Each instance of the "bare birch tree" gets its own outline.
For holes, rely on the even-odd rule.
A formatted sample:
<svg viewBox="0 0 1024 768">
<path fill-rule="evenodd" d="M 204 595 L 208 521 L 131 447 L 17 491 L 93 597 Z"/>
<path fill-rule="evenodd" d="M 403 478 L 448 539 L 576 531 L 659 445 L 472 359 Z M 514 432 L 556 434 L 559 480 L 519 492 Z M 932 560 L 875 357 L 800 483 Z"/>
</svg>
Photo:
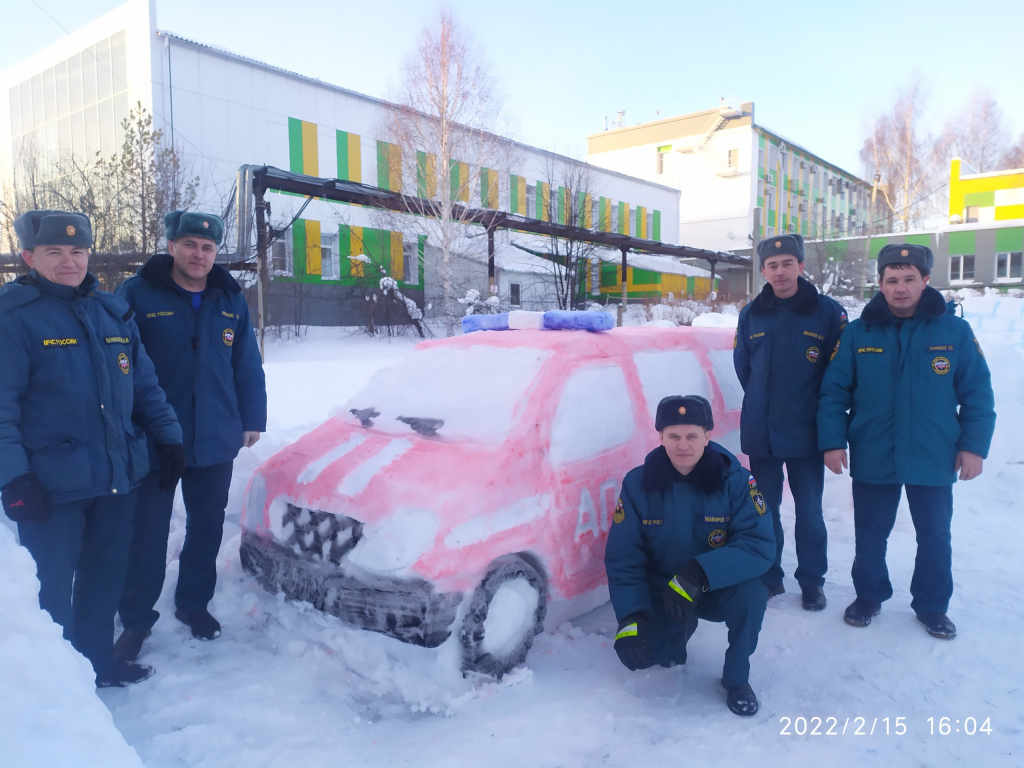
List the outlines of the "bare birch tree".
<svg viewBox="0 0 1024 768">
<path fill-rule="evenodd" d="M 471 43 L 449 13 L 442 11 L 436 24 L 422 32 L 416 51 L 405 63 L 400 93 L 384 127 L 391 144 L 383 154 L 388 170 L 389 188 L 407 193 L 409 216 L 403 217 L 403 228 L 420 230 L 440 256 L 441 314 L 448 337 L 455 333 L 460 314 L 457 304 L 452 258 L 480 249 L 483 238 L 469 238 L 467 211 L 476 207 L 498 208 L 499 179 L 507 166 L 505 158 L 510 143 L 495 134 L 500 112 L 489 73 L 482 67 Z M 437 212 L 437 217 L 422 214 Z"/>
<path fill-rule="evenodd" d="M 993 95 L 985 89 L 975 89 L 966 107 L 946 123 L 944 131 L 945 148 L 950 157 L 957 156 L 963 159 L 971 168 L 980 173 L 997 170 L 1009 144 L 1009 133 L 1004 124 L 1002 111 Z"/>
<path fill-rule="evenodd" d="M 915 78 L 909 85 L 898 91 L 896 101 L 890 110 L 877 118 L 861 151 L 867 178 L 871 178 L 876 172 L 880 175 L 879 198 L 883 206 L 882 217 L 891 218 L 898 230 L 907 231 L 931 212 L 936 203 L 932 198 L 945 184 L 944 147 L 943 141 L 932 138 L 922 127 L 925 100 L 921 81 Z"/>
<path fill-rule="evenodd" d="M 1024 168 L 1024 134 L 1023 132 L 1016 143 L 1007 148 L 1001 159 L 1000 164 L 1000 169 L 1011 169 Z"/>
</svg>

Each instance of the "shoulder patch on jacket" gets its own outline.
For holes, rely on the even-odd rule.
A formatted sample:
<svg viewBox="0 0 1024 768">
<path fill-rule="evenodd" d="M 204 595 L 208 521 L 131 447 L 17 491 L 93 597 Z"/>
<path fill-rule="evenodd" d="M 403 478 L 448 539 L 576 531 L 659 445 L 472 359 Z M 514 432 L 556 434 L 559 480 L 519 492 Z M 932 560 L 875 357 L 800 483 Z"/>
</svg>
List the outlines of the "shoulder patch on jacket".
<svg viewBox="0 0 1024 768">
<path fill-rule="evenodd" d="M 973 339 L 975 346 L 978 352 L 983 359 L 985 357 L 984 353 L 976 336 L 976 334 Z"/>
<path fill-rule="evenodd" d="M 830 356 L 830 362 L 834 360 L 837 354 L 841 344 L 841 340 L 837 340 L 836 344 Z"/>
</svg>

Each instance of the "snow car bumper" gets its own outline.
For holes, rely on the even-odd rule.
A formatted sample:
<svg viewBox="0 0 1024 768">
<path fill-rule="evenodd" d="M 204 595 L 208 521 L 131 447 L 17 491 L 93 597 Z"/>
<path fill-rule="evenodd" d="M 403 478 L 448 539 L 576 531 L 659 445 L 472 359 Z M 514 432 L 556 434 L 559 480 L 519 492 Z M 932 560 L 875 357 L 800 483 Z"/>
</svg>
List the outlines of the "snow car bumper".
<svg viewBox="0 0 1024 768">
<path fill-rule="evenodd" d="M 450 636 L 458 608 L 463 598 L 462 593 L 438 593 L 430 582 L 419 579 L 403 579 L 368 573 L 342 560 L 337 565 L 297 554 L 292 550 L 250 531 L 242 533 L 240 557 L 243 566 L 264 588 L 273 593 L 280 590 L 290 599 L 308 602 L 321 611 L 336 616 L 346 623 L 362 629 L 378 632 L 408 643 L 432 648 L 440 645 Z"/>
</svg>

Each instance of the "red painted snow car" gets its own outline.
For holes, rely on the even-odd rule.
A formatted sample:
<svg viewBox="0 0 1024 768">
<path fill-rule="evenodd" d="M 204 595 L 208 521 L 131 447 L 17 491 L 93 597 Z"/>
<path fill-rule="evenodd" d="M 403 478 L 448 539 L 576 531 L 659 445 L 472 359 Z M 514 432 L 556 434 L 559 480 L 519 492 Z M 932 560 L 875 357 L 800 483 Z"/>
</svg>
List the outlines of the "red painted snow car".
<svg viewBox="0 0 1024 768">
<path fill-rule="evenodd" d="M 714 405 L 715 440 L 737 453 L 741 390 L 732 365 L 733 330 L 692 328 L 625 328 L 603 333 L 580 331 L 531 331 L 481 332 L 421 343 L 400 364 L 380 372 L 334 417 L 269 459 L 255 472 L 247 490 L 242 523 L 241 563 L 267 588 L 307 602 L 349 624 L 424 646 L 438 646 L 457 630 L 465 669 L 500 675 L 523 661 L 535 634 L 598 606 L 609 599 L 602 555 L 622 479 L 658 443 L 652 420 L 660 398 L 672 394 L 702 394 Z"/>
</svg>

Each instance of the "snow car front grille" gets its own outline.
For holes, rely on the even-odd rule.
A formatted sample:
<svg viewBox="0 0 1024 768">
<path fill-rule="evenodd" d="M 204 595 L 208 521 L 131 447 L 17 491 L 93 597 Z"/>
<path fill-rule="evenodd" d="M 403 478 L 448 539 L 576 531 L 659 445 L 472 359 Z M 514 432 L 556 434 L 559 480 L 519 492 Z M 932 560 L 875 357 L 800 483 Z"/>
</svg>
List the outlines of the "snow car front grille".
<svg viewBox="0 0 1024 768">
<path fill-rule="evenodd" d="M 282 519 L 282 543 L 298 555 L 339 565 L 342 559 L 358 542 L 362 536 L 363 528 L 362 523 L 346 516 L 301 507 L 288 503 L 286 511 Z"/>
<path fill-rule="evenodd" d="M 438 592 L 430 582 L 419 578 L 399 578 L 388 575 L 368 573 L 344 560 L 337 568 L 320 558 L 299 554 L 293 549 L 251 531 L 243 531 L 240 552 L 242 567 L 254 576 L 263 587 L 272 593 L 282 591 L 288 598 L 310 603 L 319 610 L 332 615 L 353 626 L 387 635 L 408 643 L 428 647 L 437 647 L 449 637 L 463 594 Z"/>
</svg>

